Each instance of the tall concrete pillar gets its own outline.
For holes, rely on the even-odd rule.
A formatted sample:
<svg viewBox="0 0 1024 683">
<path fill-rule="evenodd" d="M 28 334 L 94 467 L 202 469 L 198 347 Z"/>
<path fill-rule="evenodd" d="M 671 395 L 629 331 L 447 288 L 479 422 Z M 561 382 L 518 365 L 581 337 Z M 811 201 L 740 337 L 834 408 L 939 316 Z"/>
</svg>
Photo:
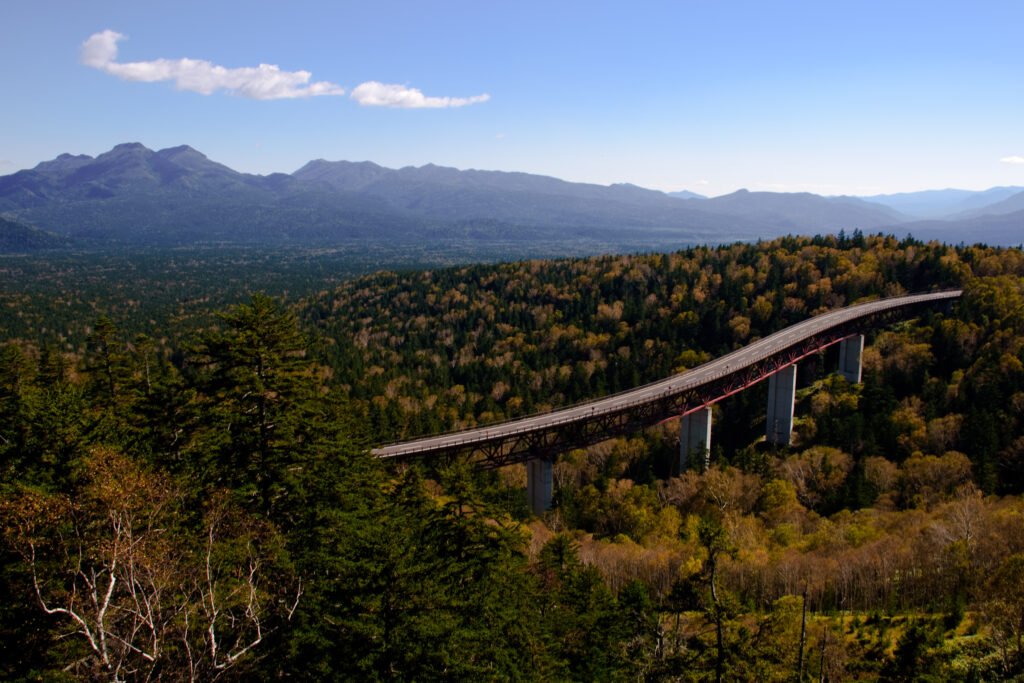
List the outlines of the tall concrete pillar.
<svg viewBox="0 0 1024 683">
<path fill-rule="evenodd" d="M 862 378 L 862 363 L 861 359 L 864 345 L 864 335 L 856 335 L 841 341 L 839 349 L 839 373 L 843 375 L 850 383 L 857 384 L 861 382 Z"/>
<path fill-rule="evenodd" d="M 680 447 L 679 468 L 680 474 L 687 469 L 691 456 L 698 458 L 702 467 L 705 471 L 708 466 L 711 438 L 712 416 L 710 407 L 706 407 L 683 416 L 680 422 Z"/>
<path fill-rule="evenodd" d="M 540 516 L 551 507 L 553 486 L 552 481 L 552 461 L 545 458 L 535 458 L 527 461 L 527 492 L 530 508 L 536 515 Z"/>
<path fill-rule="evenodd" d="M 767 443 L 785 446 L 790 445 L 794 417 L 796 378 L 797 369 L 796 364 L 791 364 L 771 375 L 769 379 L 766 434 Z"/>
</svg>

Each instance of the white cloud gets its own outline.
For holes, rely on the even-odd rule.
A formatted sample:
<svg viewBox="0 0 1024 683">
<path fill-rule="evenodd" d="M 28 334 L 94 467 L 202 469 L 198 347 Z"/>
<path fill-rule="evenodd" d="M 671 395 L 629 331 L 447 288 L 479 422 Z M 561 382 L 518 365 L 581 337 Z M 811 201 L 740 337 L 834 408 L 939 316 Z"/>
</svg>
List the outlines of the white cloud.
<svg viewBox="0 0 1024 683">
<path fill-rule="evenodd" d="M 81 59 L 82 63 L 93 68 L 102 69 L 107 65 L 115 60 L 117 55 L 117 42 L 125 37 L 124 35 L 108 29 L 92 35 L 81 46 Z"/>
<path fill-rule="evenodd" d="M 1024 164 L 1024 156 L 1014 155 L 1016 156 L 1011 156 L 1005 157 L 999 160 L 1003 163 L 1018 165 Z"/>
<path fill-rule="evenodd" d="M 344 88 L 326 81 L 310 82 L 312 74 L 307 71 L 282 71 L 277 65 L 261 64 L 256 67 L 228 68 L 203 60 L 185 58 L 179 59 L 160 59 L 138 62 L 117 62 L 118 42 L 126 37 L 110 29 L 91 35 L 81 46 L 81 60 L 83 64 L 101 70 L 124 80 L 146 82 L 173 81 L 179 90 L 186 90 L 208 95 L 220 90 L 248 98 L 263 100 L 304 98 L 315 96 L 344 94 Z"/>
<path fill-rule="evenodd" d="M 453 97 L 427 97 L 420 90 L 396 84 L 386 84 L 375 81 L 369 81 L 356 86 L 351 93 L 351 97 L 363 106 L 378 106 L 396 108 L 444 108 L 459 107 L 489 101 L 490 95 L 484 94 L 463 98 Z"/>
</svg>

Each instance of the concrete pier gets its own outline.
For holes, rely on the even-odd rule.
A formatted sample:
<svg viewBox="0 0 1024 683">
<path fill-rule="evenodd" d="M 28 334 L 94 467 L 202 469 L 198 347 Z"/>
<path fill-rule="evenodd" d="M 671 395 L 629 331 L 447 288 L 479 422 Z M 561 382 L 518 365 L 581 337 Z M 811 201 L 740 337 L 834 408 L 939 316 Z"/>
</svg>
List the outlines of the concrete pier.
<svg viewBox="0 0 1024 683">
<path fill-rule="evenodd" d="M 857 384 L 861 382 L 862 378 L 862 354 L 864 346 L 864 335 L 856 335 L 841 341 L 839 349 L 839 373 L 843 375 L 851 384 Z"/>
<path fill-rule="evenodd" d="M 552 461 L 544 458 L 534 458 L 526 462 L 527 470 L 527 494 L 530 507 L 534 514 L 540 516 L 551 507 L 553 490 Z"/>
<path fill-rule="evenodd" d="M 680 473 L 684 472 L 693 458 L 698 458 L 702 469 L 707 470 L 711 440 L 712 416 L 711 407 L 705 407 L 680 418 L 680 445 L 679 468 Z"/>
<path fill-rule="evenodd" d="M 784 446 L 790 445 L 794 418 L 796 380 L 797 364 L 791 364 L 771 375 L 769 381 L 766 432 L 766 439 L 768 443 Z"/>
</svg>

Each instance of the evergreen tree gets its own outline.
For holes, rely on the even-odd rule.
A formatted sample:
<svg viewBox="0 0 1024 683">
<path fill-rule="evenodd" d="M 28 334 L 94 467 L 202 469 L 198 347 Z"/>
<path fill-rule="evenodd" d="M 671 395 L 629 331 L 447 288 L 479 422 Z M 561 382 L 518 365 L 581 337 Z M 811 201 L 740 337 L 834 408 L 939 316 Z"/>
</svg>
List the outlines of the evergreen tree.
<svg viewBox="0 0 1024 683">
<path fill-rule="evenodd" d="M 199 439 L 194 447 L 205 479 L 225 484 L 249 499 L 253 508 L 273 517 L 280 506 L 290 507 L 286 499 L 295 489 L 294 475 L 310 440 L 309 434 L 316 426 L 315 384 L 303 339 L 294 314 L 266 295 L 254 294 L 249 302 L 219 315 L 224 329 L 205 334 L 194 353 L 193 362 L 200 367 L 198 408 L 202 421 Z"/>
</svg>

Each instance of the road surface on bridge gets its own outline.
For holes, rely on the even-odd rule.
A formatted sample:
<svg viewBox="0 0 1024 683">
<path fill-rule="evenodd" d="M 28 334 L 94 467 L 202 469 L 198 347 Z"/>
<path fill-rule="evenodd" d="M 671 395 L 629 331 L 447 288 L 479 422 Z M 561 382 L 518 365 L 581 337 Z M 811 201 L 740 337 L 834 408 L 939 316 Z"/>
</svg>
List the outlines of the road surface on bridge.
<svg viewBox="0 0 1024 683">
<path fill-rule="evenodd" d="M 488 444 L 537 432 L 546 432 L 559 427 L 591 421 L 607 414 L 617 414 L 634 407 L 690 391 L 760 362 L 801 342 L 836 328 L 892 310 L 958 298 L 963 290 L 955 290 L 888 298 L 859 304 L 821 314 L 792 325 L 746 346 L 697 367 L 661 380 L 629 390 L 564 408 L 500 423 L 392 444 L 373 449 L 372 454 L 383 459 L 396 458 L 424 457 L 437 453 L 472 450 L 474 446 Z"/>
</svg>

